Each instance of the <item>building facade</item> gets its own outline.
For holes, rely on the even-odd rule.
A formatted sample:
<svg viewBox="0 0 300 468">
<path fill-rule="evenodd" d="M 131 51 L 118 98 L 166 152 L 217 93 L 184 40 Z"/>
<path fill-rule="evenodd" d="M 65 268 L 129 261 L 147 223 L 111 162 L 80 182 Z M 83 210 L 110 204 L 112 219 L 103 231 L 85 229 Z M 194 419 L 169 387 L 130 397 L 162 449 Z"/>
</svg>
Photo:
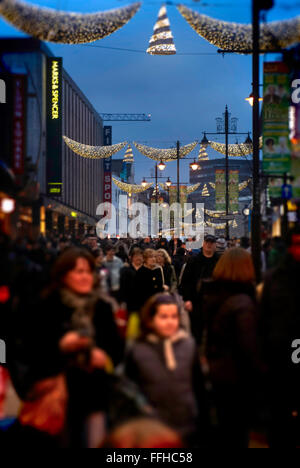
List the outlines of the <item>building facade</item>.
<svg viewBox="0 0 300 468">
<path fill-rule="evenodd" d="M 48 47 L 37 39 L 23 39 L 0 39 L 0 76 L 7 85 L 7 100 L 6 111 L 2 112 L 0 135 L 3 142 L 0 158 L 14 171 L 19 187 L 25 191 L 25 202 L 20 204 L 20 221 L 25 220 L 23 214 L 26 210 L 26 219 L 42 232 L 51 231 L 68 232 L 85 231 L 96 224 L 96 208 L 103 200 L 103 161 L 86 159 L 74 153 L 67 147 L 62 138 L 63 135 L 87 145 L 101 146 L 103 142 L 103 124 L 102 119 L 84 94 L 64 69 L 62 61 L 55 58 Z M 61 68 L 56 68 L 51 76 L 50 61 L 61 64 Z M 49 127 L 49 111 L 56 126 Z"/>
</svg>

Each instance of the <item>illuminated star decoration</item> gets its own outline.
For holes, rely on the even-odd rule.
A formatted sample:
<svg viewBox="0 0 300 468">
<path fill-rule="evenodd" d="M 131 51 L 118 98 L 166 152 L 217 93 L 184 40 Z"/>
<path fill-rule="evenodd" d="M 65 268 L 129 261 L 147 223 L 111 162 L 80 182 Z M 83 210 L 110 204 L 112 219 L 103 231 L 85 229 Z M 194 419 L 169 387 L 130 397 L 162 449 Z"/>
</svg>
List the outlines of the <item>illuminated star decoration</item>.
<svg viewBox="0 0 300 468">
<path fill-rule="evenodd" d="M 160 161 L 169 162 L 173 161 L 177 159 L 177 149 L 175 148 L 167 149 L 163 149 L 153 148 L 134 142 L 134 144 L 138 151 L 145 156 L 153 160 Z M 180 158 L 182 159 L 195 149 L 198 143 L 194 142 L 186 146 L 180 148 Z"/>
<path fill-rule="evenodd" d="M 133 151 L 131 145 L 128 145 L 128 147 L 125 154 L 123 161 L 125 163 L 129 164 L 134 163 L 134 158 Z"/>
<path fill-rule="evenodd" d="M 131 195 L 132 194 L 137 194 L 146 191 L 153 186 L 153 183 L 149 183 L 144 185 L 140 185 L 128 184 L 120 181 L 114 178 L 112 178 L 113 181 L 115 185 L 123 191 L 124 191 Z"/>
<path fill-rule="evenodd" d="M 0 3 L 0 14 L 10 23 L 18 29 L 40 40 L 56 43 L 75 44 L 90 43 L 106 37 L 110 35 L 128 23 L 131 18 L 137 13 L 141 6 L 140 2 L 128 6 L 108 11 L 85 14 L 80 13 L 62 12 L 25 3 L 19 0 L 2 0 Z"/>
<path fill-rule="evenodd" d="M 252 25 L 249 25 L 218 20 L 199 13 L 183 5 L 177 7 L 181 14 L 195 31 L 204 39 L 223 50 L 229 50 L 243 54 L 252 53 L 253 45 L 253 40 Z M 294 19 L 279 21 L 261 25 L 260 46 L 260 50 L 266 53 L 289 47 L 300 42 L 300 18 L 299 16 Z"/>
<path fill-rule="evenodd" d="M 169 19 L 167 15 L 167 10 L 165 4 L 160 8 L 158 19 L 156 23 L 154 28 L 154 32 L 150 40 L 149 48 L 147 49 L 147 53 L 151 55 L 176 55 L 176 49 L 172 32 L 170 27 L 170 23 Z"/>
<path fill-rule="evenodd" d="M 200 148 L 198 159 L 198 160 L 202 162 L 203 161 L 209 161 L 209 159 L 207 151 L 205 147 L 206 146 L 201 145 Z"/>
<path fill-rule="evenodd" d="M 127 146 L 127 142 L 122 143 L 111 146 L 99 146 L 101 147 L 95 146 L 85 145 L 77 142 L 65 136 L 62 136 L 67 146 L 75 153 L 85 158 L 92 159 L 104 159 L 109 158 Z"/>
</svg>

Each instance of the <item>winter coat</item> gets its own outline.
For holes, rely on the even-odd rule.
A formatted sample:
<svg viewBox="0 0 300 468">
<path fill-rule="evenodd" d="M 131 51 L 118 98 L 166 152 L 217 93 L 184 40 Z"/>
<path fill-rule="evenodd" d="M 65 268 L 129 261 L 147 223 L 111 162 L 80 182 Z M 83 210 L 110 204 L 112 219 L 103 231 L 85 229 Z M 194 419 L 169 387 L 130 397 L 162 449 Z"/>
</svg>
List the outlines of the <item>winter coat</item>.
<svg viewBox="0 0 300 468">
<path fill-rule="evenodd" d="M 151 335 L 142 340 L 135 343 L 128 358 L 126 369 L 128 377 L 137 383 L 142 392 L 154 410 L 158 418 L 168 425 L 176 430 L 183 436 L 189 436 L 196 430 L 198 411 L 197 396 L 200 400 L 202 391 L 201 382 L 201 376 L 198 364 L 196 344 L 185 332 L 181 332 L 171 340 L 161 340 L 157 336 Z"/>
<path fill-rule="evenodd" d="M 203 251 L 200 254 L 195 257 L 192 257 L 187 264 L 185 269 L 183 275 L 180 288 L 181 293 L 183 297 L 184 301 L 191 301 L 196 308 L 197 302 L 197 292 L 199 288 L 199 284 L 202 280 L 211 278 L 214 270 L 220 257 L 216 254 L 211 258 L 204 257 Z"/>
<path fill-rule="evenodd" d="M 123 343 L 119 336 L 110 305 L 103 301 L 94 293 L 87 302 L 88 314 L 92 313 L 90 319 L 82 317 L 81 298 L 77 296 L 73 294 L 74 298 L 65 297 L 64 291 L 56 291 L 48 297 L 39 301 L 27 316 L 22 316 L 22 309 L 20 308 L 16 326 L 15 347 L 13 359 L 10 364 L 12 375 L 15 380 L 16 388 L 22 398 L 26 396 L 26 392 L 38 381 L 72 370 L 72 372 L 77 369 L 84 375 L 88 374 L 76 364 L 78 361 L 76 355 L 66 357 L 60 350 L 59 343 L 62 337 L 70 331 L 75 331 L 92 339 L 95 346 L 105 351 L 116 365 L 123 359 Z M 97 374 L 105 374 L 101 370 Z M 76 302 L 76 297 L 78 297 L 78 306 Z"/>
<path fill-rule="evenodd" d="M 210 376 L 213 383 L 220 385 L 236 385 L 250 389 L 250 385 L 254 383 L 255 377 L 261 369 L 257 332 L 257 306 L 255 298 L 255 289 L 253 285 L 224 281 L 203 282 L 201 294 L 203 317 L 203 334 L 202 343 L 210 368 Z"/>
<path fill-rule="evenodd" d="M 128 267 L 124 267 L 121 271 L 120 283 L 119 300 L 121 303 L 124 302 L 126 303 L 128 312 L 137 312 L 139 308 L 139 304 L 138 304 L 136 291 L 137 283 L 137 274 L 138 272 L 132 265 Z"/>
<path fill-rule="evenodd" d="M 177 282 L 176 273 L 173 265 L 167 264 L 163 267 L 164 280 L 164 284 L 169 287 L 171 292 L 175 291 L 177 288 Z"/>
<path fill-rule="evenodd" d="M 156 294 L 160 293 L 164 291 L 163 287 L 164 283 L 162 269 L 158 268 L 152 270 L 143 266 L 138 272 L 136 278 L 136 293 L 138 309 L 141 309 L 150 298 Z"/>
</svg>

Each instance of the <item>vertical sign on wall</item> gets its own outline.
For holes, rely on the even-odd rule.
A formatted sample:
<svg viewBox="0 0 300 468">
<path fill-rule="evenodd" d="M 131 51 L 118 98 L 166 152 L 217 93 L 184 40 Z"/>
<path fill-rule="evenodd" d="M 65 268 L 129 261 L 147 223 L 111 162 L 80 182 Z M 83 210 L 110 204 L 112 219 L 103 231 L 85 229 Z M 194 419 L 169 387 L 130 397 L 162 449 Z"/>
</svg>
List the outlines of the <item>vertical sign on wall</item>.
<svg viewBox="0 0 300 468">
<path fill-rule="evenodd" d="M 104 203 L 112 203 L 112 158 L 107 158 L 109 159 L 104 159 L 103 164 L 104 169 L 103 192 L 103 199 Z M 111 146 L 112 144 L 112 126 L 105 126 L 103 130 L 104 130 L 104 146 Z"/>
<path fill-rule="evenodd" d="M 62 194 L 62 101 L 62 58 L 47 58 L 47 106 L 46 110 L 47 114 L 47 193 L 50 196 L 60 197 Z"/>
<path fill-rule="evenodd" d="M 26 108 L 27 86 L 27 75 L 13 75 L 13 105 L 12 128 L 12 168 L 15 175 L 19 176 L 24 174 L 26 145 Z"/>
</svg>

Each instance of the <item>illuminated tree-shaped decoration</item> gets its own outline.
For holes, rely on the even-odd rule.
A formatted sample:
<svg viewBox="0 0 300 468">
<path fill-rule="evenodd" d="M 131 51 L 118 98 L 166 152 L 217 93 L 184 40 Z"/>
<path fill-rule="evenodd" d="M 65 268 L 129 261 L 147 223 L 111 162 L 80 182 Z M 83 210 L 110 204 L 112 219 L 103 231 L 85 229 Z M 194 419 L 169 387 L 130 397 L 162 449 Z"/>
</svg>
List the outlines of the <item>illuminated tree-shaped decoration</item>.
<svg viewBox="0 0 300 468">
<path fill-rule="evenodd" d="M 100 146 L 102 147 L 95 146 L 85 145 L 75 141 L 65 136 L 62 136 L 67 146 L 75 153 L 85 158 L 92 159 L 104 159 L 109 158 L 127 146 L 127 142 L 122 143 L 111 146 Z"/>
<path fill-rule="evenodd" d="M 210 194 L 208 190 L 207 184 L 205 184 L 202 192 L 202 197 L 210 197 Z"/>
<path fill-rule="evenodd" d="M 149 49 L 148 47 L 147 53 L 151 55 L 176 55 L 176 47 L 175 47 L 173 35 L 171 30 L 170 23 L 167 13 L 167 9 L 165 5 L 160 8 L 158 19 L 156 23 L 154 28 L 154 32 L 150 40 Z"/>
<path fill-rule="evenodd" d="M 163 149 L 153 148 L 134 142 L 134 144 L 138 151 L 145 156 L 153 160 L 158 161 L 170 162 L 177 159 L 177 149 L 175 148 L 167 149 Z M 194 142 L 186 146 L 180 147 L 180 158 L 182 159 L 195 149 L 198 143 Z"/>
<path fill-rule="evenodd" d="M 201 144 L 198 158 L 198 160 L 202 162 L 203 161 L 209 161 L 209 159 L 206 147 L 202 145 Z"/>
<path fill-rule="evenodd" d="M 131 164 L 129 163 L 134 163 L 134 158 L 133 151 L 131 145 L 128 145 L 128 147 L 125 154 L 123 162 L 126 163 Z"/>
<path fill-rule="evenodd" d="M 140 185 L 128 184 L 120 181 L 114 178 L 112 178 L 113 181 L 115 185 L 123 191 L 124 191 L 131 195 L 132 194 L 136 194 L 141 193 L 146 191 L 153 186 L 153 183 L 151 183 Z"/>
<path fill-rule="evenodd" d="M 243 54 L 252 53 L 253 45 L 253 32 L 252 25 L 243 24 L 223 21 L 212 18 L 194 11 L 183 5 L 179 5 L 177 8 L 182 15 L 193 29 L 204 39 L 223 50 L 229 50 Z M 279 51 L 277 49 L 284 49 L 300 42 L 300 18 L 299 16 L 294 19 L 274 22 L 261 25 L 260 42 L 260 51 L 265 52 Z"/>
<path fill-rule="evenodd" d="M 131 18 L 137 13 L 141 5 L 140 3 L 135 3 L 129 6 L 104 12 L 100 12 L 84 14 L 67 12 L 62 12 L 47 8 L 40 7 L 28 4 L 19 0 L 2 0 L 0 3 L 0 14 L 10 23 L 20 30 L 40 40 L 56 43 L 75 44 L 88 43 L 96 41 L 110 35 L 128 23 Z"/>
<path fill-rule="evenodd" d="M 236 220 L 234 220 L 233 223 L 233 225 L 232 225 L 234 229 L 238 228 L 238 224 Z"/>
<path fill-rule="evenodd" d="M 209 182 L 209 183 L 213 190 L 216 190 L 216 184 L 211 182 Z"/>
</svg>

